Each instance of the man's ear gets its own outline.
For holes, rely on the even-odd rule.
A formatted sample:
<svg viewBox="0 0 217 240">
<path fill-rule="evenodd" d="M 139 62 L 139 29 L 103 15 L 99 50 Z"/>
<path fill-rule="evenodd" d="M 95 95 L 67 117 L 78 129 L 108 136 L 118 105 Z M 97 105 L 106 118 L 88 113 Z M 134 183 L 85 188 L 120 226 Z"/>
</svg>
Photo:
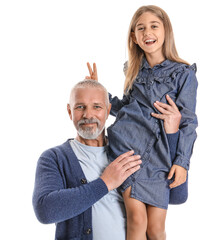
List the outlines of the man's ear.
<svg viewBox="0 0 217 240">
<path fill-rule="evenodd" d="M 70 118 L 72 121 L 72 114 L 70 106 L 70 104 L 67 104 L 67 110 Z"/>
<path fill-rule="evenodd" d="M 111 106 L 111 104 L 110 102 L 108 107 L 107 114 L 107 120 L 109 115 L 110 113 L 112 104 Z"/>
<path fill-rule="evenodd" d="M 138 44 L 136 37 L 134 32 L 131 32 L 131 36 L 132 40 L 135 44 Z"/>
</svg>

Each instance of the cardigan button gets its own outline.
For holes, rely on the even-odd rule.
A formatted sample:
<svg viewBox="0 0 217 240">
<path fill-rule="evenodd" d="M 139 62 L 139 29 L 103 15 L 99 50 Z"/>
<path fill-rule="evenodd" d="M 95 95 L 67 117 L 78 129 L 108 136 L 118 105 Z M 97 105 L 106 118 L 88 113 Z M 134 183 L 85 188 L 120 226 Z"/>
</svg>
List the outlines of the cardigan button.
<svg viewBox="0 0 217 240">
<path fill-rule="evenodd" d="M 91 229 L 90 228 L 86 230 L 86 234 L 90 234 L 91 233 Z"/>
<path fill-rule="evenodd" d="M 81 183 L 84 184 L 88 183 L 87 182 L 87 181 L 84 177 L 82 180 L 81 178 Z"/>
</svg>

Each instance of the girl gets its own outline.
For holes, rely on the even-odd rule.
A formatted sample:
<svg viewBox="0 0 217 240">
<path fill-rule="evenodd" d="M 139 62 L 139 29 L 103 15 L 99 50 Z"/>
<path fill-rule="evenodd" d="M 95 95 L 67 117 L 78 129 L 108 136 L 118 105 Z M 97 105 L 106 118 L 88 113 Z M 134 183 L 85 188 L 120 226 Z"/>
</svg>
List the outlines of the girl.
<svg viewBox="0 0 217 240">
<path fill-rule="evenodd" d="M 138 171 L 125 181 L 121 188 L 127 213 L 127 240 L 166 239 L 165 228 L 166 211 L 168 207 L 170 196 L 170 189 L 183 184 L 186 180 L 189 162 L 196 137 L 197 118 L 195 114 L 197 82 L 195 75 L 196 68 L 195 64 L 191 66 L 186 62 L 179 58 L 175 45 L 172 28 L 169 18 L 165 12 L 160 8 L 156 6 L 143 6 L 137 10 L 132 19 L 130 24 L 128 36 L 128 52 L 129 60 L 125 67 L 126 78 L 124 88 L 124 96 L 121 101 L 116 97 L 112 98 L 110 94 L 110 100 L 112 107 L 111 113 L 116 117 L 116 121 L 108 128 L 109 148 L 109 156 L 112 161 L 122 153 L 132 149 L 141 156 L 143 162 L 140 170 Z M 173 100 L 182 114 L 181 122 L 179 128 L 166 131 L 164 117 L 173 108 L 175 110 Z M 178 130 L 179 137 L 175 160 L 171 162 L 170 150 L 166 133 L 174 133 Z M 89 64 L 90 78 L 97 79 L 96 66 L 95 64 L 93 73 Z M 166 105 L 167 101 L 170 105 Z"/>
</svg>

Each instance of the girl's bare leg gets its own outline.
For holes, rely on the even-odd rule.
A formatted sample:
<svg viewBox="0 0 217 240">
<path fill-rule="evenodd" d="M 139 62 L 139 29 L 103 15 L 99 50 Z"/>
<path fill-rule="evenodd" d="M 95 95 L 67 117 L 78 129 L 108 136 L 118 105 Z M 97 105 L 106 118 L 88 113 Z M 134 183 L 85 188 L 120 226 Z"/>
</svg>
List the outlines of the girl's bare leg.
<svg viewBox="0 0 217 240">
<path fill-rule="evenodd" d="M 142 202 L 130 197 L 131 189 L 131 187 L 128 187 L 123 194 L 124 201 L 127 215 L 127 240 L 147 240 L 146 236 L 147 224 L 147 218 L 146 205 Z"/>
<path fill-rule="evenodd" d="M 147 215 L 148 221 L 147 230 L 147 234 L 148 240 L 164 240 L 166 239 L 165 226 L 165 222 L 166 218 L 167 210 L 163 209 L 148 205 L 147 208 Z"/>
</svg>

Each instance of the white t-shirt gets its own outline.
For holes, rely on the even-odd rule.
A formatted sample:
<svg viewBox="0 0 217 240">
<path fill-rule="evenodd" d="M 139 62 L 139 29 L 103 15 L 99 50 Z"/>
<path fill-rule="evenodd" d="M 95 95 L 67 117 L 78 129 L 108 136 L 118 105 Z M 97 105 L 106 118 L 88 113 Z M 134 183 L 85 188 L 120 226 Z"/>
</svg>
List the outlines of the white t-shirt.
<svg viewBox="0 0 217 240">
<path fill-rule="evenodd" d="M 115 189 L 107 194 L 92 206 L 92 216 L 93 240 L 126 240 L 126 215 L 122 195 Z M 95 180 L 100 177 L 104 170 L 110 163 L 107 156 L 106 151 L 106 147 L 94 147 L 85 145 L 81 143 L 75 139 L 70 140 L 70 144 L 74 152 L 77 157 L 88 182 Z"/>
</svg>

